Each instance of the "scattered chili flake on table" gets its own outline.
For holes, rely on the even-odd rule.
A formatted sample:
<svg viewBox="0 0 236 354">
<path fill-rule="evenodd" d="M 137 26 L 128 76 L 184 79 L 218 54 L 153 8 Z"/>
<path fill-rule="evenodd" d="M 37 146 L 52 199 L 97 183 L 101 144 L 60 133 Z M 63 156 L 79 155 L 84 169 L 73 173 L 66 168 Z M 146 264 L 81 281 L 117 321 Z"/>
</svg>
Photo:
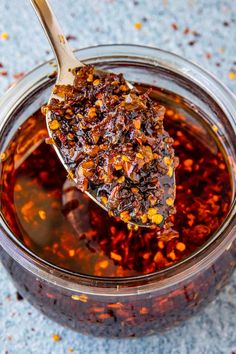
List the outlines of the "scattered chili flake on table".
<svg viewBox="0 0 236 354">
<path fill-rule="evenodd" d="M 212 54 L 208 52 L 206 53 L 205 54 L 206 59 L 208 59 L 208 60 L 212 58 Z"/>
<path fill-rule="evenodd" d="M 134 28 L 137 30 L 141 30 L 143 26 L 141 22 L 137 22 L 134 24 Z"/>
<path fill-rule="evenodd" d="M 73 40 L 77 40 L 77 37 L 74 35 L 69 34 L 69 35 L 66 36 L 66 38 L 68 41 Z"/>
<path fill-rule="evenodd" d="M 231 80 L 235 80 L 236 78 L 236 72 L 232 71 L 230 71 L 228 75 L 228 78 Z"/>
<path fill-rule="evenodd" d="M 172 29 L 176 31 L 177 29 L 178 31 L 178 27 L 176 23 L 172 23 L 171 25 Z"/>
<path fill-rule="evenodd" d="M 2 32 L 1 35 L 1 39 L 4 40 L 8 40 L 9 38 L 9 34 L 6 32 Z"/>
<path fill-rule="evenodd" d="M 7 76 L 8 74 L 7 70 L 0 70 L 0 76 Z"/>
<path fill-rule="evenodd" d="M 61 340 L 61 336 L 57 334 L 53 334 L 52 336 L 52 340 L 56 342 L 60 341 Z"/>
<path fill-rule="evenodd" d="M 122 74 L 108 73 L 99 77 L 92 66 L 85 66 L 74 71 L 75 78 L 73 86 L 60 86 L 56 85 L 53 92 L 61 98 L 58 99 L 53 98 L 50 103 L 42 109 L 43 113 L 51 112 L 49 126 L 53 138 L 70 172 L 77 182 L 77 187 L 83 192 L 88 191 L 113 215 L 128 223 L 132 222 L 149 226 L 154 224 L 163 227 L 168 216 L 174 213 L 175 187 L 174 172 L 179 160 L 174 157 L 173 140 L 164 129 L 163 124 L 165 107 L 152 100 L 149 96 L 150 90 L 143 94 L 134 88 L 129 88 Z"/>
<path fill-rule="evenodd" d="M 189 35 L 190 29 L 187 27 L 186 27 L 183 32 L 183 34 L 187 35 L 188 33 Z"/>
<path fill-rule="evenodd" d="M 16 298 L 18 301 L 22 301 L 24 299 L 20 293 L 18 292 L 16 292 Z"/>
<path fill-rule="evenodd" d="M 14 79 L 17 80 L 21 79 L 24 75 L 24 72 L 17 72 L 19 73 L 15 73 L 13 76 Z"/>
</svg>

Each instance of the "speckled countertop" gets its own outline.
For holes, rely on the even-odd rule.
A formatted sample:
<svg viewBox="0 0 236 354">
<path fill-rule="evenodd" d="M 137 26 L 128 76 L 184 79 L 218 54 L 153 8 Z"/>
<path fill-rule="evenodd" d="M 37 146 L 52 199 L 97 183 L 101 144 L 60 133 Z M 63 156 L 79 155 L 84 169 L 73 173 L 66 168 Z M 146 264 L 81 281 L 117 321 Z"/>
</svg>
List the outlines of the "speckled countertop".
<svg viewBox="0 0 236 354">
<path fill-rule="evenodd" d="M 75 48 L 105 43 L 133 43 L 153 46 L 175 52 L 199 64 L 213 73 L 236 93 L 236 0 L 162 0 L 62 0 L 51 0 L 53 6 L 67 35 L 70 35 L 70 44 Z M 85 354 L 89 353 L 130 354 L 188 354 L 216 354 L 236 352 L 236 273 L 232 278 L 231 282 L 221 293 L 214 302 L 196 317 L 168 333 L 140 339 L 122 340 L 97 339 L 84 336 L 63 328 L 44 317 L 24 300 L 17 300 L 14 287 L 6 276 L 4 269 L 0 265 L 0 354 L 62 354 L 71 352 Z M 4 93 L 9 84 L 19 76 L 52 56 L 51 51 L 28 0 L 0 0 L 0 92 Z M 57 333 L 62 340 L 55 342 L 51 337 Z"/>
</svg>

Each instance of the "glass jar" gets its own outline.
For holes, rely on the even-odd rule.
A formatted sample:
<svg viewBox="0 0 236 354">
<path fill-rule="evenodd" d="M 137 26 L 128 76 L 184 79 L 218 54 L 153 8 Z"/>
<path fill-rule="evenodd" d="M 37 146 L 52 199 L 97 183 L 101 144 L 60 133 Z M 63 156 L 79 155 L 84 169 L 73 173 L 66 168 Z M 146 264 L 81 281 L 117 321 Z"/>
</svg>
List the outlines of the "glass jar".
<svg viewBox="0 0 236 354">
<path fill-rule="evenodd" d="M 3 264 L 20 293 L 31 303 L 49 317 L 62 324 L 80 332 L 97 336 L 120 337 L 132 337 L 161 332 L 181 322 L 197 312 L 206 304 L 213 299 L 229 278 L 236 265 L 235 218 L 236 144 L 236 109 L 235 98 L 226 88 L 213 77 L 199 67 L 174 54 L 151 48 L 126 45 L 110 45 L 87 48 L 77 51 L 78 58 L 86 63 L 92 64 L 101 69 L 116 72 L 123 72 L 127 80 L 160 87 L 160 88 L 181 96 L 212 125 L 217 126 L 218 130 L 217 134 L 224 148 L 232 177 L 232 203 L 228 215 L 218 231 L 198 250 L 186 259 L 168 268 L 151 274 L 122 278 L 110 278 L 87 276 L 62 269 L 41 259 L 26 248 L 15 236 L 7 224 L 1 210 L 0 231 L 0 256 Z M 55 79 L 52 74 L 56 68 L 53 61 L 40 66 L 28 74 L 4 95 L 0 101 L 0 151 L 4 150 L 23 122 L 47 100 Z"/>
</svg>

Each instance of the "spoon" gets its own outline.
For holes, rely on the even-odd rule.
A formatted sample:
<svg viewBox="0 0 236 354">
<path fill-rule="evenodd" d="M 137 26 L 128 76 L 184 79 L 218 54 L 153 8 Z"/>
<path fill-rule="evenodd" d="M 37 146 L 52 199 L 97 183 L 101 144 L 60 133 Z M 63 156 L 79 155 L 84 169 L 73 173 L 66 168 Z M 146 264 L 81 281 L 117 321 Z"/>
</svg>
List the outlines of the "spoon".
<svg viewBox="0 0 236 354">
<path fill-rule="evenodd" d="M 56 58 L 58 67 L 56 85 L 72 85 L 74 80 L 74 76 L 71 69 L 83 67 L 85 65 L 77 59 L 69 45 L 67 40 L 62 30 L 52 9 L 47 0 L 30 0 L 33 7 L 46 34 L 49 42 L 54 53 Z M 54 145 L 55 150 L 60 160 L 64 167 L 67 171 L 69 170 L 59 149 Z M 98 201 L 92 194 L 86 191 L 85 193 L 104 210 L 108 211 L 103 204 Z M 52 132 L 49 127 L 50 117 L 50 110 L 46 115 L 46 121 L 49 135 L 52 139 Z M 60 99 L 60 97 L 52 93 L 49 99 L 49 102 L 54 98 Z M 126 81 L 126 83 L 131 90 L 133 85 Z M 99 74 L 102 74 L 102 71 L 99 71 Z M 77 179 L 74 179 L 75 184 Z"/>
<path fill-rule="evenodd" d="M 74 54 L 70 47 L 66 38 L 47 0 L 30 0 L 33 7 L 47 36 L 49 42 L 54 52 L 57 61 L 58 67 L 58 72 L 57 76 L 56 85 L 73 85 L 74 79 L 73 69 L 80 68 L 85 65 L 77 59 Z M 53 146 L 61 162 L 66 170 L 70 173 L 69 169 L 59 148 L 55 144 Z M 52 130 L 50 129 L 49 124 L 51 120 L 51 113 L 49 110 L 46 115 L 46 120 L 49 136 L 53 138 Z M 98 201 L 94 195 L 86 191 L 85 193 L 95 202 L 102 208 L 108 212 L 107 208 L 103 204 Z M 151 225 L 147 225 L 137 222 L 133 223 L 131 219 L 128 223 L 136 226 L 149 227 Z M 53 98 L 60 99 L 60 97 L 52 93 L 49 99 L 49 103 Z M 100 76 L 106 72 L 96 70 L 95 72 Z M 126 81 L 127 86 L 131 89 L 133 88 L 133 85 Z M 74 182 L 77 183 L 76 179 L 77 178 L 73 177 Z"/>
</svg>

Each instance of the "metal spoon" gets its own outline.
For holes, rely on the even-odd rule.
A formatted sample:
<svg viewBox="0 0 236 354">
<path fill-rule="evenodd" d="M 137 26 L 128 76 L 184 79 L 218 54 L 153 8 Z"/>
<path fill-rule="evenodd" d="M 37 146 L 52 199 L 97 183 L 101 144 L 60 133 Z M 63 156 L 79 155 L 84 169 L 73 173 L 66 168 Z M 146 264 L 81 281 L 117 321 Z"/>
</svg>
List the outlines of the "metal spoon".
<svg viewBox="0 0 236 354">
<path fill-rule="evenodd" d="M 47 0 L 30 0 L 33 7 L 46 34 L 50 44 L 54 52 L 57 61 L 58 67 L 58 71 L 56 83 L 58 85 L 73 85 L 74 80 L 74 76 L 71 69 L 82 67 L 84 64 L 77 59 L 69 46 L 68 42 Z M 68 166 L 66 164 L 62 154 L 56 145 L 53 145 L 56 152 L 59 158 L 65 169 L 69 172 Z M 53 138 L 51 129 L 49 128 L 49 124 L 51 120 L 51 112 L 49 111 L 46 115 L 46 120 L 49 136 Z M 108 211 L 103 204 L 98 201 L 95 196 L 88 192 L 85 192 L 88 196 L 102 208 L 107 211 Z M 136 225 L 144 227 L 148 227 L 151 225 L 145 225 L 129 221 L 130 224 Z M 49 103 L 52 98 L 60 99 L 61 98 L 52 93 L 49 99 Z M 126 83 L 131 90 L 133 85 L 126 81 Z M 99 70 L 95 71 L 101 75 L 105 73 Z M 74 178 L 74 182 L 77 183 L 76 178 Z"/>
<path fill-rule="evenodd" d="M 67 40 L 48 1 L 46 0 L 30 0 L 33 7 L 46 34 L 49 42 L 51 46 L 56 58 L 58 66 L 58 72 L 57 76 L 56 85 L 72 85 L 74 80 L 74 76 L 72 73 L 72 69 L 77 68 L 84 66 L 84 64 L 77 59 L 69 45 Z M 68 166 L 67 166 L 61 153 L 57 146 L 53 145 L 58 156 L 65 169 L 68 170 Z M 102 208 L 107 211 L 108 211 L 103 204 L 101 204 L 90 192 L 85 192 L 88 196 Z M 52 137 L 52 132 L 49 127 L 50 117 L 50 110 L 46 116 L 46 120 L 49 136 Z M 53 97 L 59 99 L 61 98 L 52 93 L 49 99 L 49 103 Z M 133 88 L 133 85 L 126 81 L 129 88 Z M 100 75 L 103 72 L 99 71 Z M 75 184 L 77 179 L 74 179 Z"/>
</svg>

